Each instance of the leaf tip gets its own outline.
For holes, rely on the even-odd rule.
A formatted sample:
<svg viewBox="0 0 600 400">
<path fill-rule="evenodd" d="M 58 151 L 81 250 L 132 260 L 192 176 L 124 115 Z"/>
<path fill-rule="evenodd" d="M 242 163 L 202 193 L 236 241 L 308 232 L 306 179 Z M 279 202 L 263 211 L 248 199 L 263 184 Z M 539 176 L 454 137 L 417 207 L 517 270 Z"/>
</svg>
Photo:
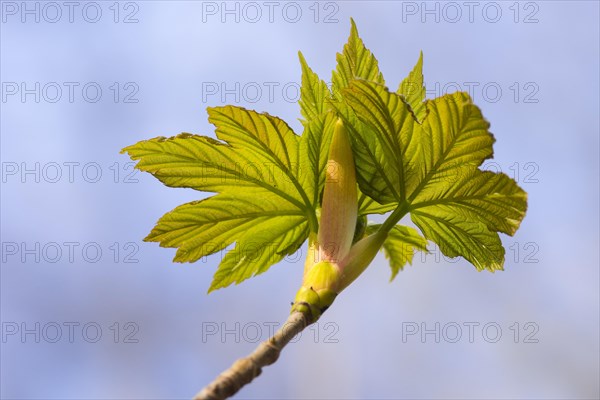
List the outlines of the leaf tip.
<svg viewBox="0 0 600 400">
<path fill-rule="evenodd" d="M 302 52 L 299 49 L 298 54 L 298 56 L 300 61 L 302 64 L 306 64 L 306 60 Z"/>
<path fill-rule="evenodd" d="M 219 288 L 213 287 L 213 284 L 211 284 L 208 289 L 206 293 L 208 295 L 212 293 L 213 292 Z"/>
<path fill-rule="evenodd" d="M 351 33 L 353 33 L 358 34 L 357 27 L 355 22 L 353 18 L 351 17 L 350 16 L 351 29 Z"/>
<path fill-rule="evenodd" d="M 130 158 L 134 159 L 134 158 L 131 152 L 133 150 L 135 150 L 136 146 L 143 142 L 143 141 L 125 147 L 120 150 L 119 154 L 127 154 Z"/>
<path fill-rule="evenodd" d="M 213 279 L 207 291 L 207 295 L 217 290 L 224 288 L 228 286 L 234 282 L 223 282 L 223 279 L 217 277 L 218 271 L 213 278 Z M 236 285 L 240 282 L 235 281 Z"/>
</svg>

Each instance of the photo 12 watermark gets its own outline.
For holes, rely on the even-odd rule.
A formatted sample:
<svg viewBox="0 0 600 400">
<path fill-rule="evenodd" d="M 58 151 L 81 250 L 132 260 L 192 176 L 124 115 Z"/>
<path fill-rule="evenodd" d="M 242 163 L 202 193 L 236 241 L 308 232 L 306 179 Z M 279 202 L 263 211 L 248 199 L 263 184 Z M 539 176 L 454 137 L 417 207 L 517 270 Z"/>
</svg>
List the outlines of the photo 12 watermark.
<svg viewBox="0 0 600 400">
<path fill-rule="evenodd" d="M 330 1 L 323 2 L 317 1 L 308 2 L 304 1 L 297 2 L 291 1 L 266 1 L 262 2 L 248 1 L 205 1 L 201 3 L 202 13 L 202 22 L 241 23 L 255 24 L 260 23 L 285 23 L 294 24 L 303 21 L 311 21 L 316 24 L 320 23 L 327 24 L 339 24 L 339 17 L 340 7 L 339 3 Z"/>
<path fill-rule="evenodd" d="M 481 82 L 473 81 L 467 81 L 463 82 L 429 82 L 425 84 L 427 98 L 435 98 L 456 92 L 467 92 L 474 102 L 497 103 L 502 101 L 523 104 L 536 104 L 540 102 L 539 95 L 540 88 L 538 83 L 533 81 L 519 82 L 516 81 L 507 83 L 492 81 Z"/>
<path fill-rule="evenodd" d="M 492 344 L 502 341 L 510 341 L 514 343 L 533 344 L 539 343 L 538 333 L 540 328 L 536 322 L 513 322 L 509 324 L 502 324 L 494 321 L 482 322 L 465 321 L 459 322 L 454 321 L 446 322 L 422 322 L 406 321 L 402 323 L 402 343 L 488 343 Z"/>
<path fill-rule="evenodd" d="M 84 343 L 97 343 L 103 341 L 108 341 L 115 343 L 136 344 L 140 342 L 137 336 L 139 332 L 139 327 L 138 323 L 129 321 L 124 323 L 116 322 L 105 324 L 93 321 L 80 322 L 72 321 L 57 322 L 55 321 L 43 322 L 3 321 L 1 331 L 2 343 L 75 343 L 79 342 Z"/>
<path fill-rule="evenodd" d="M 443 249 L 438 245 L 434 243 L 429 243 L 427 247 L 428 252 L 419 251 L 409 244 L 404 243 L 400 243 L 396 245 L 401 250 L 403 254 L 413 254 L 413 263 L 420 262 L 421 264 L 432 263 L 438 264 L 443 263 L 455 264 L 461 262 L 465 262 L 463 257 L 450 257 L 445 255 Z M 511 243 L 505 243 L 506 250 L 505 258 L 507 262 L 514 264 L 538 264 L 540 261 L 539 255 L 540 247 L 538 243 L 533 241 L 515 241 Z M 420 254 L 418 257 L 417 252 Z"/>
<path fill-rule="evenodd" d="M 503 173 L 509 176 L 516 182 L 523 185 L 530 184 L 539 184 L 541 177 L 539 176 L 540 168 L 539 162 L 531 161 L 516 161 L 503 165 L 502 163 L 492 160 L 486 160 L 480 168 L 486 171 L 490 171 L 496 173 Z"/>
<path fill-rule="evenodd" d="M 141 87 L 135 82 L 116 82 L 104 83 L 92 81 L 80 82 L 76 81 L 48 82 L 2 81 L 1 86 L 1 103 L 62 103 L 86 103 L 93 104 L 103 102 L 109 102 L 127 104 L 136 104 L 140 102 L 138 95 Z"/>
<path fill-rule="evenodd" d="M 57 242 L 53 241 L 43 242 L 38 241 L 30 242 L 4 241 L 0 243 L 1 249 L 1 259 L 3 264 L 28 263 L 44 263 L 55 264 L 59 263 L 74 264 L 95 264 L 99 262 L 111 262 L 117 264 L 139 264 L 138 254 L 140 245 L 135 242 L 121 242 L 101 243 L 93 241 L 86 242 L 72 241 Z"/>
<path fill-rule="evenodd" d="M 140 183 L 137 175 L 139 171 L 134 168 L 136 162 L 115 162 L 111 164 L 106 164 L 93 161 L 70 161 L 28 162 L 6 161 L 1 163 L 1 183 L 6 184 L 58 184 L 62 183 L 75 184 L 79 183 L 94 184 L 101 182 L 110 182 L 116 184 L 129 184 Z"/>
<path fill-rule="evenodd" d="M 70 24 L 77 23 L 83 23 L 96 24 L 102 21 L 109 21 L 113 23 L 134 24 L 139 22 L 140 3 L 129 1 L 124 2 L 112 1 L 58 1 L 3 1 L 0 3 L 1 19 L 3 24 L 14 23 L 36 23 L 55 24 L 66 23 Z"/>
<path fill-rule="evenodd" d="M 540 5 L 538 2 L 502 1 L 498 2 L 490 1 L 486 2 L 472 1 L 457 2 L 453 1 L 444 2 L 440 1 L 402 1 L 401 6 L 401 23 L 413 22 L 428 23 L 445 23 L 449 24 L 464 23 L 476 23 L 481 22 L 493 24 L 508 21 L 517 24 L 539 24 Z"/>
<path fill-rule="evenodd" d="M 282 326 L 280 322 L 229 322 L 202 322 L 202 343 L 226 343 L 230 342 L 239 343 L 256 343 L 266 340 L 274 335 L 279 328 L 286 329 L 286 325 Z M 339 343 L 338 333 L 340 329 L 338 324 L 333 322 L 317 322 L 307 327 L 304 331 L 297 334 L 291 341 L 292 344 L 302 339 L 303 335 L 316 343 L 326 343 L 330 344 Z"/>
<path fill-rule="evenodd" d="M 279 82 L 273 81 L 233 81 L 229 82 L 223 81 L 207 81 L 201 83 L 202 103 L 211 103 L 218 102 L 222 104 L 252 104 L 263 102 L 272 104 L 280 102 L 291 103 L 297 103 L 301 96 L 301 83 L 294 81 Z M 467 92 L 474 102 L 481 102 L 493 104 L 498 103 L 535 104 L 540 103 L 540 85 L 534 81 L 526 81 L 522 82 L 516 81 L 508 82 L 486 81 L 467 81 L 463 82 L 425 82 L 426 98 L 432 99 L 456 92 Z M 326 83 L 330 90 L 334 89 L 330 81 Z M 414 86 L 415 90 L 420 90 L 420 84 Z M 412 88 L 409 81 L 408 86 L 410 92 Z"/>
</svg>

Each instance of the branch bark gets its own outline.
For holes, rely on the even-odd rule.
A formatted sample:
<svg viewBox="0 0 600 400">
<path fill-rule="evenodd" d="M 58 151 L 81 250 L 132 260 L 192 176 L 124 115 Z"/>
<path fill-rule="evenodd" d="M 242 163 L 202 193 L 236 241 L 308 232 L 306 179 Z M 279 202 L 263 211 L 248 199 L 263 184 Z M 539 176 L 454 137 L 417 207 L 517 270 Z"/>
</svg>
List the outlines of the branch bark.
<svg viewBox="0 0 600 400">
<path fill-rule="evenodd" d="M 244 386 L 249 383 L 262 372 L 262 368 L 276 362 L 282 350 L 293 338 L 310 324 L 309 320 L 305 314 L 301 312 L 292 312 L 287 319 L 283 326 L 269 339 L 263 342 L 248 356 L 235 361 L 231 367 L 223 372 L 218 376 L 195 396 L 193 400 L 216 400 L 225 399 L 235 394 Z"/>
</svg>

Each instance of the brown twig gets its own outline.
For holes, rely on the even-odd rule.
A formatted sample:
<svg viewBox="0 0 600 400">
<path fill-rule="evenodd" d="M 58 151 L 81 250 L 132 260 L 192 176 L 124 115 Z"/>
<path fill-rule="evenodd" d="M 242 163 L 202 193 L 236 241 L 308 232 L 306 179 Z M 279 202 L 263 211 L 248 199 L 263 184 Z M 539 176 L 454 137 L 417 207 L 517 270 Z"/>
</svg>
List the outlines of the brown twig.
<svg viewBox="0 0 600 400">
<path fill-rule="evenodd" d="M 309 320 L 303 312 L 292 312 L 282 327 L 269 339 L 263 342 L 248 356 L 235 361 L 231 367 L 223 372 L 212 382 L 198 393 L 193 400 L 217 400 L 224 399 L 235 394 L 244 386 L 249 383 L 262 372 L 262 368 L 275 363 L 284 347 L 299 333 L 309 325 Z"/>
</svg>

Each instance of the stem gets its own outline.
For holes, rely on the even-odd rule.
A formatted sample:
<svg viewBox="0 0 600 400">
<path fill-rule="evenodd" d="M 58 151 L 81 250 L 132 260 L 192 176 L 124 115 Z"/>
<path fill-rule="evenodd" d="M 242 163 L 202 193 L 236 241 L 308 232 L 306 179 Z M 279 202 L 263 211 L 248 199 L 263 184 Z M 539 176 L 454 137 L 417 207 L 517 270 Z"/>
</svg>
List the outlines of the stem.
<svg viewBox="0 0 600 400">
<path fill-rule="evenodd" d="M 283 348 L 298 334 L 314 321 L 303 312 L 293 311 L 284 324 L 271 338 L 263 342 L 248 356 L 235 361 L 231 367 L 223 372 L 195 396 L 193 400 L 216 400 L 225 399 L 235 394 L 244 386 L 261 374 L 262 368 L 276 362 Z M 380 232 L 388 233 L 409 211 L 409 205 L 404 202 L 398 206 L 380 227 Z"/>
<path fill-rule="evenodd" d="M 398 205 L 397 207 L 392 213 L 384 222 L 379 229 L 379 230 L 387 233 L 407 214 L 409 210 L 409 205 L 405 202 Z"/>
<path fill-rule="evenodd" d="M 309 325 L 306 315 L 300 312 L 293 312 L 289 316 L 283 326 L 269 339 L 263 342 L 248 356 L 235 361 L 231 367 L 223 372 L 195 396 L 193 400 L 217 400 L 224 399 L 235 394 L 244 386 L 249 383 L 262 372 L 262 368 L 276 362 L 283 348 L 299 333 Z"/>
</svg>

